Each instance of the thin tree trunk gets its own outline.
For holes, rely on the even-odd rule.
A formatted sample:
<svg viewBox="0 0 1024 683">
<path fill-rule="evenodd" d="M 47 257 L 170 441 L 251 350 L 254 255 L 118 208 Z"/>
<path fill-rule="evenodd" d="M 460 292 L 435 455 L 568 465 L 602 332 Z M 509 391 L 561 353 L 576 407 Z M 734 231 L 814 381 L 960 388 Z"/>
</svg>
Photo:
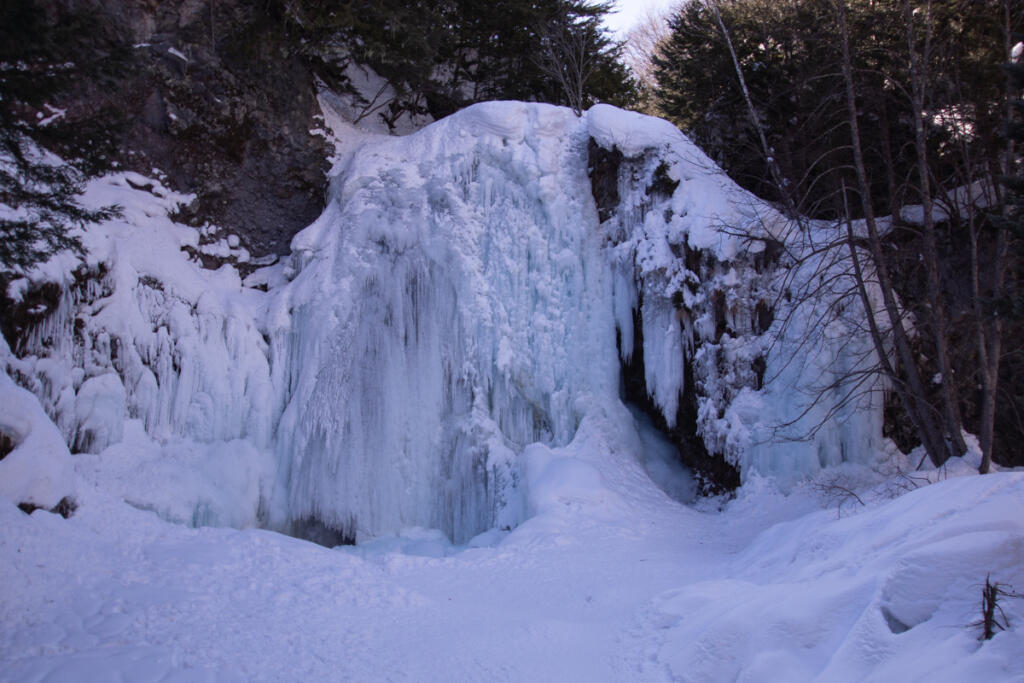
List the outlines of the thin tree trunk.
<svg viewBox="0 0 1024 683">
<path fill-rule="evenodd" d="M 980 249 L 980 229 L 972 207 L 968 206 L 969 215 L 972 303 L 978 358 L 978 373 L 981 379 L 982 401 L 979 431 L 979 443 L 982 455 L 979 472 L 983 474 L 989 472 L 994 441 L 994 428 L 1003 321 L 997 316 L 989 317 L 984 309 Z M 1005 257 L 1005 231 L 1000 230 L 996 240 L 994 263 L 990 264 L 994 271 L 991 282 L 991 291 L 995 297 L 1000 296 L 1002 288 L 1002 267 Z"/>
<path fill-rule="evenodd" d="M 846 197 L 846 188 L 844 183 L 841 190 L 847 234 L 847 245 L 849 250 L 857 292 L 865 312 L 871 339 L 883 374 L 891 380 L 892 389 L 896 392 L 902 406 L 914 425 L 918 426 L 922 419 L 918 412 L 918 407 L 903 383 L 899 380 L 897 371 L 889 358 L 884 339 L 874 314 L 874 307 L 867 289 L 863 268 L 856 246 L 856 241 Z"/>
<path fill-rule="evenodd" d="M 844 80 L 852 147 L 860 197 L 868 232 L 868 245 L 874 262 L 885 309 L 892 331 L 895 349 L 906 383 L 900 395 L 910 417 L 932 462 L 937 466 L 942 465 L 949 456 L 949 451 L 944 442 L 941 431 L 927 402 L 923 384 L 908 337 L 904 328 L 890 274 L 883 253 L 872 206 L 870 188 L 865 166 L 857 116 L 845 0 L 835 0 L 840 31 L 842 54 L 841 67 Z M 873 324 L 874 312 L 869 303 L 865 306 L 865 314 Z M 892 379 L 896 385 L 901 379 L 893 373 Z"/>
<path fill-rule="evenodd" d="M 798 214 L 795 203 L 791 196 L 788 185 L 782 175 L 772 150 L 768 145 L 765 133 L 752 101 L 747 84 L 729 33 L 724 23 L 719 9 L 718 0 L 708 0 L 708 4 L 712 10 L 727 46 L 733 63 L 735 72 L 747 107 L 749 117 L 758 135 L 760 144 L 774 184 L 780 193 L 789 218 L 797 218 Z"/>
<path fill-rule="evenodd" d="M 994 444 L 994 428 L 998 383 L 999 359 L 1001 351 L 1001 335 L 1002 321 L 997 319 L 993 323 L 993 329 L 989 332 L 987 351 L 988 361 L 982 369 L 983 381 L 983 398 L 979 440 L 982 453 L 982 458 L 978 473 L 985 474 L 989 472 L 992 460 L 992 452 Z"/>
<path fill-rule="evenodd" d="M 878 108 L 882 155 L 886 171 L 886 177 L 889 200 L 889 212 L 895 221 L 898 217 L 899 206 L 898 195 L 898 184 L 896 178 L 895 166 L 892 155 L 891 125 L 883 94 L 879 99 Z"/>
<path fill-rule="evenodd" d="M 983 387 L 983 403 L 979 438 L 982 454 L 979 473 L 987 474 L 991 467 L 995 435 L 994 425 L 1002 344 L 1003 320 L 994 315 L 987 328 L 980 314 L 977 319 Z M 1009 238 L 1004 228 L 999 228 L 996 241 L 992 290 L 993 299 L 1002 297 L 1009 247 Z M 1003 1 L 1004 26 L 1004 53 L 1009 58 L 1011 54 L 1013 41 L 1012 37 L 1010 0 Z M 1004 173 L 1009 174 L 1012 168 L 1014 153 L 1013 139 L 1007 141 Z M 1014 109 L 1012 103 L 1012 80 L 1007 76 L 1007 120 L 1012 120 Z M 997 194 L 1003 215 L 1006 215 L 1006 207 L 1002 205 L 1002 194 Z"/>
<path fill-rule="evenodd" d="M 940 373 L 946 436 L 950 441 L 953 455 L 961 455 L 967 450 L 962 435 L 962 423 L 956 386 L 956 380 L 950 359 L 949 342 L 949 320 L 943 299 L 938 265 L 937 242 L 930 185 L 927 148 L 924 126 L 925 71 L 929 57 L 931 37 L 931 1 L 925 3 L 925 16 L 926 28 L 924 54 L 919 58 L 917 54 L 912 10 L 909 0 L 904 0 L 904 8 L 910 68 L 915 137 L 915 147 L 923 213 L 923 234 L 924 256 L 927 278 L 927 292 L 932 321 L 935 350 Z"/>
</svg>

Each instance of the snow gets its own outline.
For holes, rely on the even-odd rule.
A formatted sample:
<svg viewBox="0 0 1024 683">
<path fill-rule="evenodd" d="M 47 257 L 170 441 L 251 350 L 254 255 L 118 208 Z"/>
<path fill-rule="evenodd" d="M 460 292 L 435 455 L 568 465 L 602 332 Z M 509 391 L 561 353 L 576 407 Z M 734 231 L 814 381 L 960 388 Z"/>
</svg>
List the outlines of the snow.
<svg viewBox="0 0 1024 683">
<path fill-rule="evenodd" d="M 5 374 L 0 374 L 0 433 L 13 444 L 13 450 L 0 460 L 0 498 L 17 503 L 26 503 L 49 509 L 54 507 L 64 498 L 75 494 L 76 485 L 70 453 L 59 431 L 46 415 L 35 396 L 18 386 Z"/>
<path fill-rule="evenodd" d="M 337 117 L 336 122 L 327 121 L 328 129 L 336 135 L 339 130 L 337 123 L 344 121 L 343 128 L 369 135 L 408 134 L 433 121 L 429 114 L 404 111 L 396 118 L 391 110 L 392 105 L 401 103 L 402 96 L 387 79 L 379 75 L 370 67 L 351 62 L 345 67 L 344 76 L 347 81 L 348 91 L 342 94 L 329 90 L 322 81 L 317 81 L 319 105 L 329 118 L 333 115 Z"/>
<path fill-rule="evenodd" d="M 265 341 L 255 322 L 262 293 L 244 288 L 231 265 L 211 272 L 188 260 L 181 248 L 198 245 L 199 231 L 170 221 L 168 214 L 194 198 L 168 190 L 159 181 L 132 173 L 118 173 L 90 184 L 82 201 L 90 206 L 120 204 L 124 216 L 84 233 L 87 262 L 57 258 L 30 272 L 21 290 L 40 282 L 58 282 L 67 287 L 51 313 L 24 340 L 17 357 L 5 351 L 0 356 L 9 373 L 34 392 L 68 444 L 77 451 L 100 454 L 107 467 L 93 468 L 103 485 L 141 507 L 161 511 L 176 521 L 243 526 L 256 526 L 260 490 L 270 488 L 274 464 L 269 457 L 274 408 Z M 232 462 L 236 473 L 225 476 L 219 463 Z M 88 274 L 83 284 L 75 284 L 82 269 Z M 119 456 L 131 444 L 129 456 Z"/>
<path fill-rule="evenodd" d="M 90 488 L 81 491 L 79 509 L 69 521 L 38 510 L 30 516 L 0 502 L 0 578 L 10 589 L 0 601 L 0 660 L 7 680 L 267 680 L 635 680 L 639 681 L 900 680 L 1024 680 L 1021 600 L 1003 600 L 1011 627 L 988 642 L 978 642 L 979 593 L 985 578 L 1019 587 L 1024 581 L 1024 473 L 958 477 L 923 487 L 892 500 L 883 495 L 839 517 L 807 488 L 783 497 L 764 479 L 750 484 L 720 511 L 711 503 L 692 509 L 668 499 L 622 451 L 614 423 L 605 435 L 586 427 L 573 443 L 539 454 L 540 511 L 517 529 L 456 547 L 437 531 L 413 529 L 352 548 L 329 549 L 267 531 L 175 526 Z"/>
<path fill-rule="evenodd" d="M 74 442 L 78 452 L 100 452 L 109 445 L 120 442 L 123 436 L 126 407 L 126 392 L 116 373 L 112 372 L 90 378 L 81 385 L 75 397 L 75 416 L 78 427 Z"/>
<path fill-rule="evenodd" d="M 991 184 L 985 181 L 976 181 L 972 184 L 957 187 L 946 197 L 937 198 L 932 207 L 932 217 L 936 222 L 947 221 L 954 215 L 966 218 L 995 204 L 996 190 Z M 900 217 L 904 222 L 914 225 L 924 225 L 924 207 L 920 205 L 903 205 L 900 210 Z"/>
<path fill-rule="evenodd" d="M 242 278 L 231 263 L 208 271 L 188 256 L 204 251 L 243 261 L 238 239 L 177 224 L 169 216 L 193 199 L 140 174 L 117 173 L 89 185 L 86 204 L 124 206 L 123 216 L 85 232 L 86 262 L 62 255 L 11 283 L 18 301 L 46 281 L 63 288 L 16 350 L 0 347 L 0 429 L 15 446 L 0 462 L 0 578 L 0 678 L 12 680 L 889 680 L 1023 680 L 1020 600 L 1004 601 L 1010 628 L 984 644 L 977 641 L 978 593 L 986 575 L 1005 585 L 1024 586 L 1024 473 L 968 474 L 977 462 L 955 458 L 945 470 L 908 474 L 916 463 L 882 439 L 878 386 L 845 400 L 840 377 L 872 359 L 854 316 L 835 316 L 819 326 L 828 298 L 788 315 L 780 292 L 828 271 L 831 264 L 767 262 L 765 242 L 786 239 L 789 222 L 730 182 L 686 137 L 663 122 L 599 105 L 580 118 L 562 107 L 486 102 L 402 138 L 362 131 L 336 143 L 327 209 L 293 241 L 293 255 Z M 697 436 L 740 469 L 744 484 L 734 499 L 695 499 L 695 482 L 650 418 L 620 400 L 621 362 L 642 355 L 649 398 L 667 425 L 677 424 L 683 392 L 694 393 Z M 590 143 L 622 153 L 617 206 L 600 221 L 588 173 Z M 275 531 L 326 539 L 356 538 L 358 545 L 329 549 Z M 67 521 L 46 511 L 67 495 L 79 505 Z M 335 137 L 348 134 L 338 112 L 325 105 L 325 123 Z M 761 329 L 759 306 L 780 306 L 770 330 Z M 27 516 L 17 503 L 43 507 Z"/>
<path fill-rule="evenodd" d="M 231 263 L 207 271 L 186 256 L 190 251 L 245 261 L 237 237 L 175 224 L 168 215 L 193 200 L 137 173 L 118 173 L 91 184 L 83 200 L 90 205 L 119 204 L 124 216 L 85 233 L 87 263 L 52 261 L 27 279 L 62 282 L 65 294 L 6 364 L 38 397 L 74 449 L 110 458 L 129 421 L 138 421 L 148 442 L 139 453 L 181 453 L 161 460 L 164 480 L 183 483 L 162 490 L 137 477 L 118 476 L 117 494 L 172 519 L 200 524 L 258 526 L 296 533 L 319 526 L 364 541 L 414 527 L 438 529 L 458 545 L 494 527 L 515 527 L 529 513 L 522 503 L 528 453 L 568 445 L 594 410 L 620 410 L 620 362 L 642 353 L 646 390 L 669 428 L 677 425 L 685 392 L 693 392 L 699 438 L 747 477 L 760 473 L 793 484 L 822 468 L 850 460 L 873 461 L 882 448 L 878 398 L 854 402 L 814 437 L 797 445 L 768 439 L 775 424 L 804 413 L 813 384 L 847 369 L 862 353 L 839 328 L 806 347 L 795 324 L 786 343 L 771 348 L 755 309 L 779 300 L 779 267 L 763 264 L 764 241 L 741 236 L 782 236 L 788 224 L 779 214 L 736 186 L 680 132 L 664 121 L 598 104 L 581 117 L 551 105 L 508 102 L 481 103 L 405 137 L 385 136 L 349 128 L 324 94 L 324 124 L 347 143 L 336 144 L 327 206 L 322 216 L 293 240 L 291 257 L 241 279 Z M 617 176 L 619 204 L 603 223 L 598 218 L 587 170 L 592 144 L 624 156 Z M 666 489 L 685 500 L 690 494 L 661 457 L 644 461 Z M 194 467 L 204 460 L 236 463 L 245 476 L 225 478 L 220 467 Z M 756 364 L 763 361 L 777 382 L 759 389 Z M 219 504 L 189 492 L 202 491 L 228 486 Z M 805 416 L 808 423 L 829 413 L 829 403 Z M 220 453 L 252 453 L 241 461 Z"/>
<path fill-rule="evenodd" d="M 652 419 L 634 407 L 629 408 L 634 419 L 641 444 L 640 452 L 641 460 L 648 475 L 665 493 L 678 502 L 687 503 L 695 503 L 697 492 L 692 473 L 680 463 L 677 450 L 654 425 Z"/>
</svg>

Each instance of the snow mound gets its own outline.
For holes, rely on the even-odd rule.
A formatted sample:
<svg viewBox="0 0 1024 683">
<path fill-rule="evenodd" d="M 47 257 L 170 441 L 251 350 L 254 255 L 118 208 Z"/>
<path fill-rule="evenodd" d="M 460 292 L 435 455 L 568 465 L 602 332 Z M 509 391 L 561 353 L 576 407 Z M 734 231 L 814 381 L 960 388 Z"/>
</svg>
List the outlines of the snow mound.
<svg viewBox="0 0 1024 683">
<path fill-rule="evenodd" d="M 1024 641 L 1017 628 L 984 643 L 979 643 L 980 595 L 987 576 L 1005 585 L 1024 585 L 1024 474 L 961 477 L 927 486 L 856 515 L 837 520 L 822 511 L 776 525 L 761 533 L 735 560 L 735 570 L 728 578 L 701 581 L 657 598 L 655 611 L 667 630 L 658 647 L 658 661 L 667 666 L 675 681 L 752 681 L 777 680 L 881 681 L 896 680 L 963 681 L 989 676 L 996 680 L 1024 680 L 1015 651 Z M 1017 600 L 1003 601 L 1011 622 L 1024 613 Z M 750 500 L 747 514 L 759 514 Z"/>
<path fill-rule="evenodd" d="M 0 373 L 0 433 L 14 448 L 0 460 L 0 497 L 16 503 L 25 503 L 50 510 L 66 497 L 74 497 L 76 489 L 74 471 L 69 451 L 59 430 L 48 417 L 34 395 L 18 386 L 4 373 Z"/>
</svg>

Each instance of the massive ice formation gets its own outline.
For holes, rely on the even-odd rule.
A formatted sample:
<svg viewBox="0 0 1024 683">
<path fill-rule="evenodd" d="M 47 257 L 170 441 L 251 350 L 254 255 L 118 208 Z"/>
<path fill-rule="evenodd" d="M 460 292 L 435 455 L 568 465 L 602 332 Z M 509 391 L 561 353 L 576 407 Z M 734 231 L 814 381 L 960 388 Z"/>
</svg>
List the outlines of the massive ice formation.
<svg viewBox="0 0 1024 683">
<path fill-rule="evenodd" d="M 408 137 L 385 139 L 355 155 L 332 185 L 330 205 L 319 221 L 297 237 L 292 246 L 301 269 L 275 303 L 282 326 L 271 331 L 273 351 L 289 358 L 289 401 L 279 428 L 277 448 L 288 493 L 287 515 L 316 518 L 336 528 L 352 523 L 371 532 L 413 524 L 441 528 L 462 540 L 491 526 L 516 473 L 510 455 L 532 441 L 568 443 L 580 417 L 574 403 L 584 394 L 616 395 L 618 389 L 611 284 L 586 173 L 585 130 L 565 108 L 504 104 L 481 105 Z"/>
<path fill-rule="evenodd" d="M 878 432 L 870 397 L 845 409 L 848 421 L 797 445 L 767 441 L 770 423 L 798 415 L 808 404 L 795 390 L 830 373 L 844 349 L 818 342 L 801 365 L 788 362 L 784 343 L 769 347 L 767 336 L 780 287 L 778 248 L 787 223 L 775 211 L 733 185 L 681 132 L 662 121 L 598 105 L 582 116 L 543 104 L 488 103 L 476 105 L 409 136 L 370 138 L 348 150 L 335 167 L 326 212 L 294 240 L 291 260 L 254 275 L 269 291 L 243 288 L 230 266 L 211 274 L 172 255 L 194 238 L 162 217 L 129 215 L 120 224 L 154 231 L 166 247 L 141 246 L 108 227 L 107 243 L 94 246 L 96 283 L 69 288 L 55 311 L 28 335 L 12 370 L 39 395 L 69 442 L 84 451 L 100 451 L 126 432 L 125 416 L 156 440 L 205 455 L 182 458 L 189 468 L 216 458 L 217 449 L 195 444 L 244 444 L 254 453 L 253 476 L 232 478 L 210 464 L 210 477 L 243 490 L 231 523 L 260 523 L 297 532 L 368 536 L 414 526 L 441 528 L 457 542 L 496 525 L 517 523 L 518 456 L 529 443 L 568 444 L 591 407 L 628 398 L 644 405 L 699 469 L 724 478 L 753 471 L 799 474 L 849 456 Z M 192 504 L 207 511 L 220 508 L 192 495 Z M 162 508 L 136 491 L 138 505 Z M 206 513 L 191 521 L 224 522 Z M 765 377 L 780 377 L 778 385 L 761 386 Z"/>
</svg>

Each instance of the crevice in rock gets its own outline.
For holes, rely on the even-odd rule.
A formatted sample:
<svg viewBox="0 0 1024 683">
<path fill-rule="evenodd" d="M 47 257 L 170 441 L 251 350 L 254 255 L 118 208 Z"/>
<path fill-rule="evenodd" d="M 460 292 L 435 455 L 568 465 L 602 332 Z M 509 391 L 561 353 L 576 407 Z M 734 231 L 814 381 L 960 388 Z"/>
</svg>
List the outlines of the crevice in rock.
<svg viewBox="0 0 1024 683">
<path fill-rule="evenodd" d="M 598 211 L 599 220 L 603 223 L 616 213 L 620 202 L 620 197 L 618 188 L 620 167 L 624 159 L 622 152 L 616 148 L 609 151 L 597 144 L 594 139 L 590 138 L 588 146 L 588 172 L 590 177 L 592 194 Z"/>
<path fill-rule="evenodd" d="M 335 525 L 329 524 L 314 516 L 311 516 L 292 521 L 288 526 L 286 533 L 291 536 L 312 542 L 329 548 L 344 545 L 356 545 L 356 524 L 354 519 L 342 524 L 340 528 Z"/>
<path fill-rule="evenodd" d="M 698 398 L 692 359 L 685 359 L 685 383 L 680 399 L 674 426 L 669 428 L 668 422 L 649 394 L 646 384 L 643 352 L 642 291 L 641 287 L 633 313 L 633 352 L 630 358 L 621 362 L 622 399 L 651 418 L 653 424 L 678 451 L 680 461 L 694 472 L 701 495 L 731 492 L 740 485 L 740 472 L 720 454 L 709 452 L 704 440 L 698 433 Z M 668 165 L 663 161 L 649 173 L 642 171 L 648 157 L 628 158 L 616 147 L 608 151 L 591 138 L 588 145 L 588 169 L 593 197 L 600 221 L 604 223 L 623 211 L 620 184 L 644 187 L 643 198 L 636 208 L 639 221 L 659 200 L 663 202 L 673 195 L 680 182 L 670 178 Z M 677 251 L 672 244 L 674 252 L 693 273 L 711 272 L 717 264 L 714 255 L 705 251 L 683 248 Z M 716 324 L 716 341 L 727 332 L 736 333 L 727 329 L 726 300 L 723 292 L 712 293 Z M 673 292 L 672 304 L 678 310 L 684 307 L 683 291 Z M 771 311 L 759 311 L 758 322 L 770 324 Z M 616 339 L 622 359 L 621 330 Z"/>
<path fill-rule="evenodd" d="M 741 484 L 739 470 L 719 455 L 708 451 L 702 438 L 697 432 L 697 399 L 695 383 L 691 381 L 686 382 L 679 403 L 675 426 L 669 427 L 666 419 L 649 394 L 646 384 L 643 348 L 643 327 L 639 304 L 633 315 L 634 350 L 630 358 L 621 362 L 621 382 L 624 401 L 634 405 L 651 418 L 654 425 L 677 449 L 680 461 L 694 472 L 701 495 L 713 495 L 732 492 Z M 688 378 L 693 378 L 692 364 L 687 360 L 685 373 Z"/>
</svg>

